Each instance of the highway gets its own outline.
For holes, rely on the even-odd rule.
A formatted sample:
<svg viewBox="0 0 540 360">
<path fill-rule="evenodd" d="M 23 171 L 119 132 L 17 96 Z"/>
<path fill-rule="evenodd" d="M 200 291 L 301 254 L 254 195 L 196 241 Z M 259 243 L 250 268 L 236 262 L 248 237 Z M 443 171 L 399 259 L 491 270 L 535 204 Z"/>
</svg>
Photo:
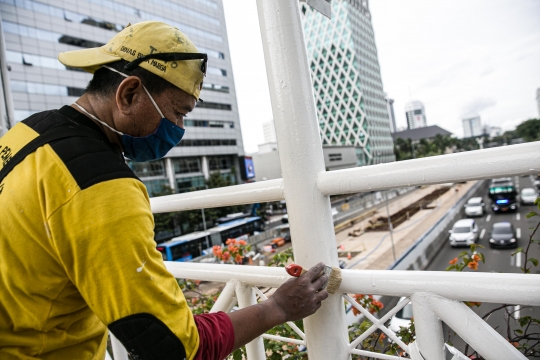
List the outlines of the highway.
<svg viewBox="0 0 540 360">
<path fill-rule="evenodd" d="M 520 267 L 524 265 L 524 254 L 510 256 L 516 249 L 491 249 L 489 245 L 489 233 L 494 223 L 505 221 L 511 222 L 516 230 L 518 241 L 518 247 L 526 248 L 531 232 L 530 228 L 534 226 L 540 221 L 540 217 L 526 218 L 526 214 L 539 209 L 532 205 L 521 205 L 516 213 L 492 213 L 490 206 L 491 202 L 485 193 L 483 198 L 487 208 L 484 216 L 475 218 L 478 225 L 480 235 L 478 243 L 486 248 L 477 250 L 485 255 L 486 264 L 480 263 L 477 271 L 509 273 L 521 273 Z M 449 264 L 448 262 L 459 255 L 465 248 L 452 248 L 449 244 L 442 248 L 426 270 L 439 271 L 444 271 Z M 488 323 L 507 339 L 508 332 L 503 309 L 488 317 Z M 515 318 L 528 315 L 540 319 L 540 308 L 522 308 L 518 306 L 512 306 L 508 308 Z M 534 188 L 533 177 L 513 177 L 518 193 L 524 188 Z M 501 304 L 484 304 L 472 310 L 482 316 Z M 540 245 L 532 244 L 529 251 L 529 256 L 540 260 Z M 463 341 L 455 335 L 451 340 L 457 348 L 463 351 Z M 532 267 L 531 273 L 540 274 L 540 267 Z M 517 320 L 511 319 L 510 323 L 513 330 L 517 325 Z M 448 340 L 448 329 L 445 327 L 445 339 Z M 537 231 L 534 239 L 539 239 L 540 235 Z M 539 332 L 538 327 L 531 332 Z M 473 271 L 468 268 L 464 271 Z"/>
</svg>

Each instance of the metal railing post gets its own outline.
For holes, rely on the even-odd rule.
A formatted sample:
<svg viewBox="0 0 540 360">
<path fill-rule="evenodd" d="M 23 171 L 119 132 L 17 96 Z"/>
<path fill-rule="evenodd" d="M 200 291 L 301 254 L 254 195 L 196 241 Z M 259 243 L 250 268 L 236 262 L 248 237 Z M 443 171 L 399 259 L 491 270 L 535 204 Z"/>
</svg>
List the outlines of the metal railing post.
<svg viewBox="0 0 540 360">
<path fill-rule="evenodd" d="M 214 313 L 220 311 L 226 312 L 226 313 L 230 312 L 237 302 L 235 290 L 238 280 L 234 279 L 228 281 L 225 286 L 218 298 L 211 309 L 209 313 Z"/>
<path fill-rule="evenodd" d="M 444 336 L 443 332 L 442 323 L 435 312 L 431 308 L 428 299 L 431 294 L 427 293 L 416 293 L 411 296 L 416 333 L 416 340 L 419 349 L 424 359 L 435 360 L 444 360 L 445 358 Z"/>
<path fill-rule="evenodd" d="M 240 282 L 236 282 L 236 295 L 238 299 L 238 304 L 240 308 L 244 308 L 257 303 L 256 297 L 254 292 L 251 286 L 244 284 Z M 262 337 L 258 337 L 247 344 L 246 343 L 247 360 L 265 360 L 266 357 L 263 339 Z"/>
<path fill-rule="evenodd" d="M 301 21 L 298 0 L 257 0 L 257 4 L 270 93 L 277 138 L 283 179 L 284 195 L 287 204 L 295 261 L 307 269 L 320 261 L 333 266 L 338 265 L 335 237 L 329 197 L 322 195 L 317 186 L 317 177 L 325 172 L 325 168 L 308 62 Z M 304 320 L 307 346 L 310 359 L 329 359 L 342 360 L 350 358 L 347 349 L 348 339 L 343 302 L 339 293 L 326 299 L 317 313 Z"/>
<path fill-rule="evenodd" d="M 121 342 L 116 338 L 112 332 L 109 332 L 110 339 L 113 352 L 113 356 L 114 360 L 129 360 L 128 353 L 127 351 Z"/>
</svg>

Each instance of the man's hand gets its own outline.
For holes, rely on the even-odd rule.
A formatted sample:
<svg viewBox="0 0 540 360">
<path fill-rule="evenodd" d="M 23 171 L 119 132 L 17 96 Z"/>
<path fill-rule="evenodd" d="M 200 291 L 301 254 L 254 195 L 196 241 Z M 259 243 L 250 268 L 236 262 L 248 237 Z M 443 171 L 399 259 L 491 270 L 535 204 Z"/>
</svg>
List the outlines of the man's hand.
<svg viewBox="0 0 540 360">
<path fill-rule="evenodd" d="M 324 268 L 324 264 L 321 262 L 311 268 L 303 275 L 297 278 L 293 278 L 288 280 L 278 288 L 274 294 L 269 299 L 270 302 L 274 302 L 276 307 L 276 311 L 280 311 L 283 315 L 283 322 L 302 319 L 315 313 L 320 307 L 322 301 L 328 297 L 328 291 L 321 289 L 328 280 L 328 276 L 323 273 Z"/>
<path fill-rule="evenodd" d="M 288 280 L 278 288 L 274 294 L 267 300 L 256 305 L 250 306 L 228 314 L 234 328 L 235 338 L 233 349 L 237 349 L 273 327 L 288 321 L 298 320 L 313 314 L 319 309 L 322 301 L 328 297 L 328 292 L 321 287 L 328 281 L 328 276 L 323 274 L 324 264 L 320 263 L 311 268 L 303 275 L 297 278 L 293 278 Z"/>
</svg>

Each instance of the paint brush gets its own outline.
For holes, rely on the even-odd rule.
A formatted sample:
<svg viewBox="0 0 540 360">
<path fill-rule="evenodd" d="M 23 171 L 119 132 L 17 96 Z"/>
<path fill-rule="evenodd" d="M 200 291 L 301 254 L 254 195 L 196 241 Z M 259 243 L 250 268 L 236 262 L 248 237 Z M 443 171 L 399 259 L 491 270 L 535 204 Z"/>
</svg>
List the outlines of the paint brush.
<svg viewBox="0 0 540 360">
<path fill-rule="evenodd" d="M 327 266 L 325 265 L 324 269 L 321 274 L 325 273 L 328 277 L 328 281 L 323 285 L 323 289 L 326 289 L 330 294 L 334 294 L 338 289 L 342 281 L 341 272 L 340 268 Z M 301 266 L 297 264 L 289 264 L 285 269 L 287 273 L 291 276 L 296 277 L 303 275 L 307 271 Z"/>
</svg>

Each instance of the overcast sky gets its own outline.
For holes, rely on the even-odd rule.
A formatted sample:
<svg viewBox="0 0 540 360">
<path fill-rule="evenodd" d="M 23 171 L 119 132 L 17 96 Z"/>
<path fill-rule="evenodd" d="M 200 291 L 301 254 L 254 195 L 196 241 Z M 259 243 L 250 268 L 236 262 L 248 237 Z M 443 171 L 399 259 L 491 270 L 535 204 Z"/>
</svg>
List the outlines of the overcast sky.
<svg viewBox="0 0 540 360">
<path fill-rule="evenodd" d="M 540 87 L 540 0 L 447 0 L 443 1 L 423 0 L 370 0 L 370 6 L 384 89 L 387 94 L 395 100 L 394 107 L 398 127 L 406 125 L 404 106 L 409 100 L 418 100 L 424 103 L 428 125 L 438 125 L 460 137 L 463 133 L 461 117 L 479 113 L 484 124 L 512 129 L 523 120 L 539 117 L 536 101 L 536 89 Z M 272 118 L 272 114 L 262 48 L 255 0 L 223 0 L 236 90 L 245 149 L 248 153 L 257 151 L 257 145 L 264 142 L 262 123 Z"/>
</svg>

